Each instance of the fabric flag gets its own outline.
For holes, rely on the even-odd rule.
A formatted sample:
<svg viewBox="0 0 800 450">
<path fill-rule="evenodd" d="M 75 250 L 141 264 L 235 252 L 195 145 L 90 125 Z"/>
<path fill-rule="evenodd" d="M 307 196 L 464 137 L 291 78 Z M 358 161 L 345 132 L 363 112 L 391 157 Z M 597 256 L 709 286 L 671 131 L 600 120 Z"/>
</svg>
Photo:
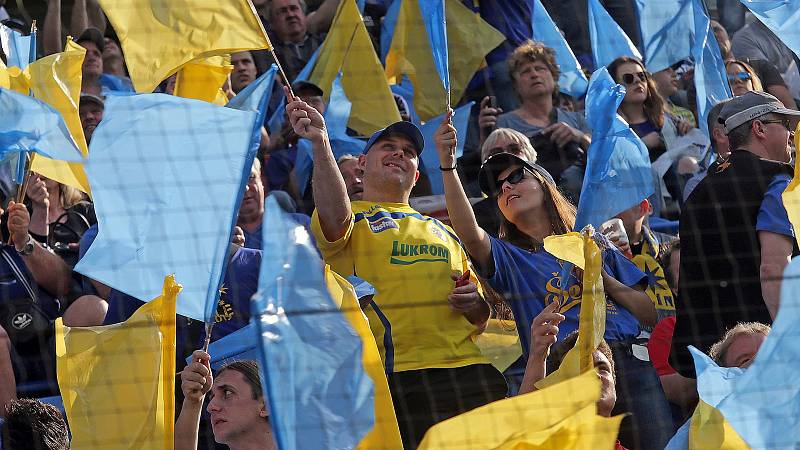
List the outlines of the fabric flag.
<svg viewBox="0 0 800 450">
<path fill-rule="evenodd" d="M 588 17 L 590 37 L 594 64 L 596 68 L 600 68 L 609 64 L 618 57 L 623 56 L 630 56 L 642 59 L 641 54 L 618 24 L 613 19 L 598 0 L 588 0 Z"/>
<path fill-rule="evenodd" d="M 342 78 L 341 73 L 334 81 L 331 87 L 330 100 L 327 106 L 324 116 L 335 160 L 346 154 L 359 155 L 363 152 L 366 142 L 346 135 L 348 119 L 351 115 L 351 102 L 347 97 L 342 84 Z M 303 193 L 307 190 L 313 165 L 313 152 L 310 141 L 301 138 L 298 142 L 298 149 L 294 170 L 298 185 Z"/>
<path fill-rule="evenodd" d="M 40 100 L 6 89 L 0 88 L 0 119 L 0 159 L 4 159 L 14 153 L 27 152 L 34 152 L 41 156 L 66 161 L 80 162 L 83 157 L 61 116 L 55 109 Z"/>
<path fill-rule="evenodd" d="M 234 67 L 230 64 L 230 55 L 222 55 L 194 60 L 184 65 L 177 73 L 174 95 L 185 98 L 192 98 L 223 106 L 228 102 L 226 94 L 222 91 L 222 87 Z"/>
<path fill-rule="evenodd" d="M 795 164 L 793 179 L 784 191 L 782 195 L 782 200 L 790 221 L 794 230 L 800 230 L 800 189 L 797 188 L 800 183 L 800 164 Z M 799 148 L 800 142 L 800 122 L 794 136 L 795 148 Z M 796 233 L 795 240 L 799 239 Z"/>
<path fill-rule="evenodd" d="M 588 81 L 582 70 L 581 66 L 571 49 L 540 0 L 533 0 L 532 21 L 533 39 L 541 42 L 555 50 L 556 60 L 561 73 L 558 82 L 560 91 L 575 98 L 580 98 L 586 93 L 588 86 Z"/>
<path fill-rule="evenodd" d="M 418 450 L 444 450 L 468 448 L 483 449 L 579 450 L 587 449 L 614 450 L 622 415 L 610 419 L 596 415 L 596 403 L 600 396 L 600 382 L 596 374 L 592 371 L 542 390 L 497 401 L 436 424 L 428 430 Z"/>
<path fill-rule="evenodd" d="M 401 0 L 391 0 L 381 24 L 380 41 L 380 60 L 385 64 L 387 56 L 390 50 L 394 36 L 401 5 L 404 2 Z"/>
<path fill-rule="evenodd" d="M 559 369 L 537 382 L 536 387 L 541 389 L 578 376 L 588 371 L 593 372 L 593 354 L 603 339 L 605 333 L 606 311 L 606 303 L 602 279 L 602 253 L 590 234 L 593 230 L 589 228 L 579 233 L 574 232 L 563 235 L 546 237 L 544 244 L 546 250 L 554 256 L 583 270 L 583 294 L 579 319 L 578 339 L 575 345 L 565 356 Z"/>
<path fill-rule="evenodd" d="M 644 61 L 649 72 L 654 73 L 668 68 L 673 64 L 689 57 L 693 46 L 692 37 L 695 26 L 693 17 L 695 13 L 693 5 L 694 0 L 675 0 L 671 1 L 655 0 L 635 0 L 644 51 Z"/>
<path fill-rule="evenodd" d="M 10 84 L 10 77 L 8 71 L 8 69 L 0 58 L 0 88 L 10 89 L 11 85 Z"/>
<path fill-rule="evenodd" d="M 796 55 L 800 55 L 800 7 L 800 0 L 740 0 L 748 9 L 792 50 Z"/>
<path fill-rule="evenodd" d="M 30 64 L 26 71 L 30 76 L 30 87 L 34 96 L 56 109 L 61 115 L 84 158 L 88 156 L 88 148 L 79 116 L 79 109 L 82 75 L 82 66 L 86 50 L 68 37 L 64 52 L 47 56 Z M 73 187 L 88 194 L 92 193 L 82 163 L 58 161 L 51 159 L 36 157 L 33 161 L 31 170 L 66 185 Z"/>
<path fill-rule="evenodd" d="M 273 431 L 279 447 L 283 450 L 301 448 L 354 448 L 375 425 L 374 407 L 375 395 L 374 384 L 363 368 L 363 342 L 336 305 L 334 298 L 351 297 L 351 307 L 355 307 L 354 293 L 348 283 L 336 275 L 331 274 L 349 288 L 347 293 L 330 293 L 331 283 L 327 282 L 329 270 L 320 259 L 307 231 L 289 218 L 280 207 L 274 197 L 269 196 L 266 203 L 263 243 L 264 253 L 272 256 L 263 260 L 260 270 L 259 288 L 251 304 L 251 323 L 255 325 L 259 356 L 264 377 L 264 392 L 269 401 Z"/>
<path fill-rule="evenodd" d="M 212 369 L 216 371 L 221 367 L 233 361 L 248 360 L 257 360 L 256 347 L 256 341 L 254 338 L 255 329 L 253 324 L 249 324 L 211 343 L 208 348 L 208 353 L 211 357 L 210 364 Z M 192 362 L 192 356 L 185 358 L 187 365 Z"/>
<path fill-rule="evenodd" d="M 587 152 L 588 159 L 576 221 L 575 228 L 580 229 L 589 223 L 599 230 L 602 223 L 647 198 L 653 193 L 653 177 L 647 147 L 616 112 L 625 95 L 625 88 L 615 83 L 605 67 L 594 73 L 591 78 L 586 101 L 586 118 L 592 130 L 592 142 Z"/>
<path fill-rule="evenodd" d="M 249 111 L 239 111 L 199 101 L 162 94 L 145 94 L 132 96 L 113 96 L 106 99 L 104 118 L 93 134 L 86 170 L 92 187 L 100 229 L 95 241 L 75 268 L 78 272 L 143 301 L 149 300 L 158 290 L 158 279 L 173 272 L 184 286 L 184 300 L 178 306 L 179 314 L 204 321 L 207 302 L 217 305 L 219 287 L 225 270 L 233 221 L 239 206 L 244 174 L 249 174 L 253 156 L 252 146 L 257 114 Z"/>
<path fill-rule="evenodd" d="M 119 324 L 84 328 L 65 327 L 61 317 L 55 323 L 55 339 L 58 382 L 72 437 L 71 448 L 106 450 L 140 448 L 171 450 L 174 444 L 175 334 L 175 318 L 176 298 L 181 289 L 172 276 L 164 278 L 162 295 L 141 307 L 127 320 Z"/>
<path fill-rule="evenodd" d="M 0 46 L 6 57 L 8 67 L 17 67 L 24 70 L 32 60 L 31 53 L 31 45 L 32 35 L 24 36 L 19 32 L 0 23 Z"/>
<path fill-rule="evenodd" d="M 326 101 L 330 99 L 333 82 L 341 71 L 343 74 L 341 82 L 345 92 L 352 102 L 353 106 L 348 126 L 363 135 L 369 135 L 401 119 L 371 40 L 354 0 L 342 0 L 339 5 L 337 12 L 308 80 L 321 88 L 325 94 Z"/>
<path fill-rule="evenodd" d="M 393 84 L 400 83 L 404 75 L 408 76 L 414 86 L 414 107 L 422 120 L 427 121 L 446 112 L 446 94 L 439 77 L 425 23 L 420 6 L 424 1 L 406 0 L 401 3 L 389 51 L 386 57 L 386 76 Z M 446 0 L 447 44 L 448 54 L 454 56 L 449 65 L 452 104 L 457 104 L 463 95 L 468 84 L 477 70 L 484 64 L 484 57 L 505 40 L 504 36 L 458 0 Z"/>
<path fill-rule="evenodd" d="M 698 122 L 699 128 L 709 137 L 710 131 L 707 124 L 708 111 L 717 103 L 732 96 L 725 66 L 714 32 L 710 27 L 710 20 L 706 14 L 701 0 L 693 0 L 694 22 L 694 42 L 692 48 L 692 57 L 695 61 L 694 80 L 696 91 Z"/>
<path fill-rule="evenodd" d="M 445 5 L 445 0 L 423 0 L 418 2 L 428 39 L 432 53 L 433 61 L 447 97 L 447 105 L 450 105 L 450 96 L 449 61 L 447 35 L 447 27 Z"/>
<path fill-rule="evenodd" d="M 177 71 L 181 66 L 195 59 L 247 50 L 272 49 L 262 24 L 249 0 L 231 0 L 224 2 L 210 2 L 203 0 L 170 1 L 166 0 L 99 0 L 101 7 L 119 36 L 129 73 L 137 92 L 150 93 L 165 79 Z"/>
<path fill-rule="evenodd" d="M 442 115 L 430 120 L 420 127 L 423 136 L 425 140 L 425 151 L 422 152 L 420 164 L 420 170 L 424 170 L 429 180 L 433 195 L 443 195 L 444 191 L 442 175 L 439 169 L 439 164 L 438 153 L 435 148 L 433 137 L 436 131 L 444 119 L 445 115 Z M 474 102 L 472 101 L 464 105 L 455 109 L 452 118 L 452 122 L 457 132 L 457 140 L 458 144 L 455 153 L 457 158 L 463 155 L 464 144 L 466 140 L 469 117 Z"/>
</svg>

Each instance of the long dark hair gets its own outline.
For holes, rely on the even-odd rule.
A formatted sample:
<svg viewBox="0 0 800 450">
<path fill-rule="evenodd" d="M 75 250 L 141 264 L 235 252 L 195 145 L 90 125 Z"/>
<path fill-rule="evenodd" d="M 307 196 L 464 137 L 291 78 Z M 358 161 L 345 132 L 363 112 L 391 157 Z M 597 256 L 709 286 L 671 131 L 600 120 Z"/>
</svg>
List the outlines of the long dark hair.
<svg viewBox="0 0 800 450">
<path fill-rule="evenodd" d="M 648 90 L 648 94 L 643 105 L 645 115 L 651 123 L 660 128 L 664 126 L 664 118 L 666 111 L 665 101 L 658 92 L 655 82 L 650 74 L 639 59 L 627 56 L 617 57 L 613 62 L 609 64 L 607 70 L 617 83 L 622 83 L 617 77 L 617 71 L 621 65 L 629 63 L 639 65 L 648 77 L 646 83 Z"/>
<path fill-rule="evenodd" d="M 556 235 L 571 232 L 575 226 L 576 210 L 575 206 L 560 192 L 554 183 L 534 170 L 533 173 L 535 179 L 539 182 L 543 189 L 545 195 L 544 199 L 551 226 L 552 234 Z M 522 248 L 530 250 L 538 249 L 542 244 L 537 242 L 530 236 L 522 232 L 512 223 L 507 218 L 501 214 L 501 223 L 499 229 L 499 238 Z"/>
</svg>

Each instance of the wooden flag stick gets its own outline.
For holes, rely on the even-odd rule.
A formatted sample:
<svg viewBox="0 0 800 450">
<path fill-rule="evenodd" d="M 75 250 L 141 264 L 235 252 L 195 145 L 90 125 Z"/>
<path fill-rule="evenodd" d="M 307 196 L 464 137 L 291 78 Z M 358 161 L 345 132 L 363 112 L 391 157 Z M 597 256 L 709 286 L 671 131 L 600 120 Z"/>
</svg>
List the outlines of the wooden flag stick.
<svg viewBox="0 0 800 450">
<path fill-rule="evenodd" d="M 23 181 L 18 185 L 18 189 L 15 198 L 15 203 L 22 203 L 25 197 L 27 188 L 31 177 L 30 174 L 32 164 L 35 154 L 30 154 L 27 152 L 25 152 L 25 157 L 26 159 L 23 177 Z"/>
<path fill-rule="evenodd" d="M 214 323 L 212 322 L 210 323 L 206 323 L 205 326 L 205 334 L 206 332 L 205 339 L 203 348 L 203 352 L 207 353 L 208 352 L 208 348 L 210 344 L 211 334 L 213 327 Z"/>
<path fill-rule="evenodd" d="M 277 66 L 283 82 L 288 89 L 291 97 L 288 101 L 294 100 L 295 96 L 292 90 L 291 84 L 287 77 L 273 48 L 270 48 L 270 51 L 274 59 Z"/>
</svg>

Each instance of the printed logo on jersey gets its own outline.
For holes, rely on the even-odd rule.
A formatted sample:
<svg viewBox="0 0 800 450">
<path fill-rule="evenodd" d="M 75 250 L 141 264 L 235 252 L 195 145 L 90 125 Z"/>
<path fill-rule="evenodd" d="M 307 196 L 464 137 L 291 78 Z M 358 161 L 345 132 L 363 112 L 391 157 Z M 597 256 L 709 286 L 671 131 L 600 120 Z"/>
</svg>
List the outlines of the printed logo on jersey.
<svg viewBox="0 0 800 450">
<path fill-rule="evenodd" d="M 374 233 L 379 233 L 386 230 L 391 229 L 399 229 L 399 227 L 395 220 L 388 216 L 378 217 L 374 220 L 367 219 L 371 230 Z"/>
<path fill-rule="evenodd" d="M 562 302 L 561 306 L 559 310 L 561 314 L 574 307 L 580 305 L 582 296 L 582 285 L 577 283 L 569 287 L 565 293 L 561 291 L 562 281 L 559 272 L 551 272 L 552 277 L 547 282 L 545 287 L 547 292 L 544 300 L 545 306 L 553 302 L 558 302 Z M 566 298 L 562 301 L 562 296 L 563 294 Z"/>
<path fill-rule="evenodd" d="M 393 241 L 392 246 L 392 251 L 390 259 L 390 264 L 399 265 L 409 265 L 419 263 L 430 263 L 439 262 L 450 263 L 450 252 L 448 248 L 440 245 L 426 244 L 409 244 Z"/>
<path fill-rule="evenodd" d="M 428 231 L 433 235 L 445 242 L 447 242 L 447 239 L 443 231 L 435 222 L 431 221 L 430 221 L 428 225 Z"/>
</svg>

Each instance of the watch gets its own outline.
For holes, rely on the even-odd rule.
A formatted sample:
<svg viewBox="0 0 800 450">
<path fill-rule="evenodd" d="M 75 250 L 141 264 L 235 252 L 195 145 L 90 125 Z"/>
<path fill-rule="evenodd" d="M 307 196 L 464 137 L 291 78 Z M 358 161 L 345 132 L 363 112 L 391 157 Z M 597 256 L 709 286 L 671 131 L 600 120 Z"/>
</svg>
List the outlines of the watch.
<svg viewBox="0 0 800 450">
<path fill-rule="evenodd" d="M 17 250 L 20 255 L 27 256 L 32 254 L 34 250 L 34 241 L 31 235 L 27 234 L 27 239 L 21 250 L 17 248 Z"/>
</svg>

